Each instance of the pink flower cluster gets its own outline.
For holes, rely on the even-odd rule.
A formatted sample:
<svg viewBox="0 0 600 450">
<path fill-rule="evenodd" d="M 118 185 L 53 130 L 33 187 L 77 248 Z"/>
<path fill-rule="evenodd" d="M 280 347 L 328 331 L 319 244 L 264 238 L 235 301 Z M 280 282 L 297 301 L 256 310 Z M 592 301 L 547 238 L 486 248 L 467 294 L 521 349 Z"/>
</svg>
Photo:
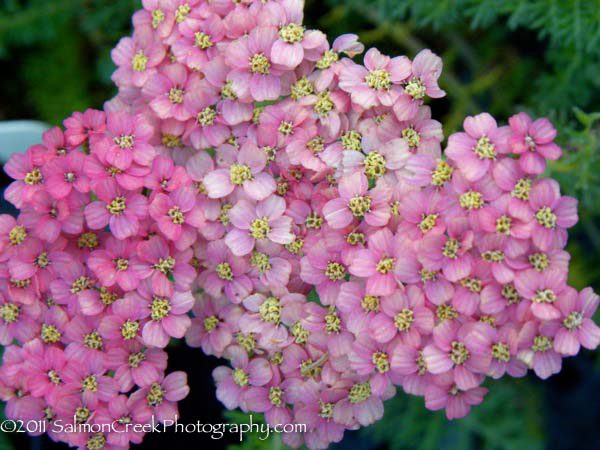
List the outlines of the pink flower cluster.
<svg viewBox="0 0 600 450">
<path fill-rule="evenodd" d="M 113 52 L 119 95 L 105 105 L 106 112 L 88 111 L 65 120 L 65 132 L 51 130 L 40 145 L 12 158 L 5 169 L 15 179 L 5 196 L 22 211 L 18 219 L 3 216 L 0 225 L 0 343 L 8 345 L 0 373 L 0 390 L 10 418 L 42 418 L 79 415 L 82 421 L 118 420 L 122 425 L 168 419 L 188 390 L 183 372 L 164 376 L 168 340 L 185 336 L 187 344 L 229 361 L 214 371 L 218 397 L 227 408 L 262 413 L 269 424 L 306 423 L 308 432 L 282 436 L 290 447 L 324 448 L 342 439 L 345 430 L 369 425 L 383 417 L 383 402 L 398 390 L 424 397 L 426 407 L 458 419 L 483 400 L 485 377 L 524 376 L 530 368 L 542 379 L 560 371 L 562 358 L 600 344 L 600 329 L 590 320 L 600 301 L 589 287 L 580 292 L 568 286 L 567 230 L 577 222 L 576 200 L 562 196 L 555 180 L 540 178 L 548 160 L 561 156 L 550 121 L 517 114 L 501 127 L 488 113 L 466 118 L 463 132 L 450 135 L 442 157 L 443 132 L 424 100 L 445 95 L 438 85 L 443 61 L 430 51 L 392 58 L 370 48 L 361 65 L 351 59 L 364 50 L 355 35 L 342 35 L 330 46 L 323 32 L 304 28 L 302 0 L 143 0 L 144 9 L 134 14 L 134 36 L 122 39 Z M 51 436 L 85 449 L 123 449 L 142 440 L 140 433 Z"/>
<path fill-rule="evenodd" d="M 178 401 L 188 395 L 187 376 L 183 371 L 166 374 L 167 354 L 164 350 L 170 338 L 182 338 L 192 324 L 188 313 L 195 303 L 192 292 L 197 274 L 192 246 L 198 238 L 197 229 L 205 223 L 201 198 L 186 171 L 156 150 L 156 131 L 142 115 L 90 110 L 64 120 L 65 132 L 57 127 L 45 133 L 42 145 L 35 145 L 22 154 L 14 154 L 4 168 L 15 181 L 6 189 L 6 199 L 20 209 L 19 217 L 0 215 L 0 344 L 6 346 L 0 371 L 0 398 L 6 402 L 6 415 L 13 419 L 45 421 L 51 438 L 82 449 L 124 449 L 142 441 L 144 433 L 134 425 L 175 419 Z M 49 424 L 54 421 L 91 425 L 116 424 L 111 433 L 57 431 Z"/>
</svg>

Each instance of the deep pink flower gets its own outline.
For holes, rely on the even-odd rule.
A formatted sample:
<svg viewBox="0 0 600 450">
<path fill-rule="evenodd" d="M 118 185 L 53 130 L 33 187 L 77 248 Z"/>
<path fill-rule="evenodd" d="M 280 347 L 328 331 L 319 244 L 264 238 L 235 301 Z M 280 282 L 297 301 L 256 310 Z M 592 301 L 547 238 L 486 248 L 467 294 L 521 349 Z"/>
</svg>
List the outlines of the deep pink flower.
<svg viewBox="0 0 600 450">
<path fill-rule="evenodd" d="M 136 255 L 136 250 L 138 241 L 132 240 L 120 240 L 110 237 L 106 240 L 104 249 L 95 250 L 91 253 L 87 261 L 87 265 L 94 273 L 103 286 L 110 287 L 116 284 L 125 291 L 130 291 L 136 289 L 143 277 L 143 273 L 138 267 L 138 259 Z"/>
<path fill-rule="evenodd" d="M 86 221 L 89 227 L 94 230 L 102 229 L 108 225 L 111 231 L 117 239 L 125 239 L 131 236 L 137 235 L 140 229 L 140 221 L 147 216 L 148 207 L 146 198 L 142 195 L 135 192 L 126 191 L 119 186 L 113 180 L 106 180 L 98 185 L 95 190 L 98 200 L 87 205 L 85 209 L 85 215 Z"/>
<path fill-rule="evenodd" d="M 121 170 L 126 170 L 134 163 L 147 167 L 155 156 L 155 149 L 149 142 L 153 135 L 154 129 L 142 115 L 131 116 L 125 112 L 107 113 L 107 129 L 105 133 L 95 133 L 91 136 L 90 145 L 92 153 L 99 152 L 105 155 L 107 162 Z"/>
</svg>

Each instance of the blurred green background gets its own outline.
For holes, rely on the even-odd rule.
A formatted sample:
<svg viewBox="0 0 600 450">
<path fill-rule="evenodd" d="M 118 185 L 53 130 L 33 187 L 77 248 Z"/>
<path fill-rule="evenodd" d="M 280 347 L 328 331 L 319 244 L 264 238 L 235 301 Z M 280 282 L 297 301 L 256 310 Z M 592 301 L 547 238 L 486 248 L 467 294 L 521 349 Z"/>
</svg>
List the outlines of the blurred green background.
<svg viewBox="0 0 600 450">
<path fill-rule="evenodd" d="M 563 191 L 580 199 L 580 224 L 572 231 L 568 250 L 572 253 L 571 283 L 578 288 L 590 285 L 600 289 L 600 0 L 307 0 L 306 22 L 309 27 L 318 27 L 333 37 L 346 32 L 357 32 L 366 46 L 376 46 L 385 53 L 414 55 L 426 46 L 443 57 L 445 65 L 441 83 L 449 96 L 433 105 L 435 117 L 443 122 L 446 135 L 459 129 L 464 116 L 488 110 L 502 122 L 517 111 L 526 111 L 535 116 L 549 116 L 557 125 L 565 158 L 551 165 L 549 173 L 560 180 Z M 113 69 L 109 53 L 120 37 L 130 33 L 130 14 L 141 5 L 138 0 L 0 0 L 0 120 L 31 118 L 57 125 L 74 110 L 100 106 L 116 92 L 109 79 Z M 600 357 L 585 351 L 575 359 L 567 360 L 562 373 L 543 383 L 531 378 L 490 383 L 491 392 L 483 405 L 462 421 L 448 423 L 442 415 L 425 411 L 421 400 L 400 395 L 388 403 L 384 421 L 362 432 L 350 434 L 339 448 L 444 449 L 600 449 Z M 250 439 L 243 448 L 279 447 L 277 440 L 266 444 Z M 11 444 L 0 434 L 0 449 Z M 244 420 L 235 415 L 230 420 Z"/>
</svg>

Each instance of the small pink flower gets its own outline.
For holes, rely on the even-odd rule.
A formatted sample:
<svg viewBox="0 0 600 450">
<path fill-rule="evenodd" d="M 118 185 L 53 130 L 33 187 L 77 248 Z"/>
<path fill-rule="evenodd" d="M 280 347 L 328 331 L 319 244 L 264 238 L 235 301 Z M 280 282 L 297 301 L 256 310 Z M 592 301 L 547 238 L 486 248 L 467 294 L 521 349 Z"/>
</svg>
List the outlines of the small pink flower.
<svg viewBox="0 0 600 450">
<path fill-rule="evenodd" d="M 133 404 L 140 401 L 146 403 L 151 409 L 153 414 L 158 422 L 162 423 L 166 421 L 174 421 L 178 416 L 177 402 L 185 398 L 191 390 L 187 384 L 187 374 L 181 371 L 173 372 L 166 376 L 162 373 L 160 379 L 148 386 L 134 392 L 130 397 Z"/>
<path fill-rule="evenodd" d="M 197 202 L 195 190 L 191 187 L 182 187 L 168 194 L 160 193 L 156 195 L 150 204 L 148 210 L 149 214 L 157 223 L 159 230 L 169 239 L 175 241 L 177 249 L 184 249 L 195 242 L 197 234 L 195 227 L 199 227 L 203 225 L 205 221 L 203 213 Z"/>
<path fill-rule="evenodd" d="M 150 101 L 149 105 L 161 119 L 174 118 L 181 121 L 188 120 L 191 116 L 187 106 L 189 102 L 190 95 L 194 90 L 195 85 L 199 80 L 196 74 L 189 74 L 185 66 L 178 64 L 171 64 L 161 68 L 157 74 L 150 78 L 141 91 Z"/>
<path fill-rule="evenodd" d="M 538 321 L 529 321 L 524 324 L 519 333 L 519 349 L 518 358 L 525 363 L 528 367 L 533 369 L 537 376 L 543 379 L 547 379 L 552 375 L 560 372 L 562 365 L 562 356 L 553 349 L 553 337 L 557 327 L 551 327 L 551 329 L 541 327 Z"/>
<path fill-rule="evenodd" d="M 83 360 L 72 360 L 67 363 L 63 369 L 63 374 L 62 379 L 64 383 L 64 393 L 62 395 L 78 392 L 84 401 L 94 408 L 101 402 L 110 402 L 116 395 L 118 391 L 118 387 L 114 379 L 108 376 L 106 367 L 100 355 L 89 355 Z"/>
<path fill-rule="evenodd" d="M 463 124 L 465 131 L 453 134 L 449 137 L 446 154 L 453 164 L 458 167 L 469 181 L 476 181 L 484 176 L 489 171 L 493 161 L 500 155 L 508 152 L 507 140 L 509 131 L 508 127 L 498 127 L 495 119 L 487 113 L 483 113 L 476 116 L 467 117 Z"/>
<path fill-rule="evenodd" d="M 530 223 L 531 229 L 531 237 L 535 245 L 542 250 L 546 251 L 556 248 L 562 248 L 566 245 L 567 235 L 566 229 L 570 228 L 578 222 L 577 205 L 577 199 L 560 195 L 560 188 L 556 180 L 544 179 L 535 183 L 531 189 L 529 204 L 529 209 L 522 209 L 518 212 L 512 211 L 515 215 L 519 214 L 519 218 Z"/>
<path fill-rule="evenodd" d="M 335 246 L 327 246 L 326 242 L 321 241 L 305 252 L 305 256 L 300 261 L 300 276 L 305 282 L 315 286 L 321 303 L 325 305 L 334 305 L 339 295 L 341 286 L 346 280 L 348 273 L 348 269 L 341 255 L 335 251 Z"/>
<path fill-rule="evenodd" d="M 251 199 L 258 201 L 264 200 L 276 191 L 276 182 L 271 175 L 264 171 L 267 161 L 265 153 L 258 149 L 250 140 L 242 145 L 239 151 L 234 153 L 231 147 L 223 147 L 218 151 L 225 167 L 209 172 L 204 178 L 203 183 L 206 188 L 209 198 L 222 198 L 228 196 L 237 188 L 242 188 Z"/>
<path fill-rule="evenodd" d="M 357 172 L 350 175 L 344 176 L 339 180 L 339 197 L 326 203 L 323 208 L 323 213 L 328 223 L 332 228 L 337 229 L 343 228 L 351 224 L 355 219 L 363 220 L 369 225 L 376 227 L 385 226 L 390 218 L 390 210 L 388 202 L 391 193 L 386 184 L 378 183 L 374 189 L 369 190 L 368 180 L 364 174 Z"/>
<path fill-rule="evenodd" d="M 434 374 L 443 374 L 450 371 L 453 375 L 454 382 L 459 389 L 464 390 L 473 389 L 480 385 L 489 368 L 491 361 L 491 355 L 485 354 L 476 354 L 469 351 L 466 344 L 470 328 L 470 324 L 461 325 L 453 321 L 444 321 L 433 331 L 433 342 L 423 349 L 423 357 L 427 365 L 427 369 Z"/>
<path fill-rule="evenodd" d="M 272 379 L 273 375 L 269 362 L 265 358 L 255 357 L 251 359 L 243 348 L 235 346 L 228 349 L 226 356 L 231 362 L 233 369 L 223 366 L 218 367 L 212 372 L 217 386 L 217 398 L 229 409 L 233 409 L 239 406 L 243 394 L 253 386 L 258 387 L 266 385 Z"/>
<path fill-rule="evenodd" d="M 291 229 L 292 222 L 290 218 L 283 215 L 285 211 L 285 200 L 277 196 L 272 196 L 255 204 L 245 200 L 241 200 L 230 210 L 229 215 L 232 224 L 235 228 L 228 232 L 224 240 L 235 256 L 243 256 L 249 254 L 258 242 L 271 242 L 282 245 L 291 243 L 294 239 Z"/>
<path fill-rule="evenodd" d="M 519 165 L 526 173 L 537 175 L 543 173 L 546 167 L 546 159 L 555 160 L 561 157 L 562 152 L 559 146 L 553 142 L 556 136 L 556 130 L 548 119 L 544 118 L 538 119 L 534 121 L 525 113 L 520 113 L 509 117 L 509 123 L 512 133 L 509 140 L 510 150 L 519 156 Z"/>
<path fill-rule="evenodd" d="M 87 262 L 88 267 L 92 270 L 100 282 L 106 287 L 110 287 L 116 284 L 125 291 L 130 291 L 136 289 L 143 277 L 142 273 L 138 267 L 138 259 L 135 255 L 137 245 L 137 241 L 127 240 L 119 240 L 111 237 L 106 240 L 104 248 L 92 252 Z"/>
<path fill-rule="evenodd" d="M 149 78 L 156 72 L 156 68 L 163 60 L 166 54 L 165 47 L 156 39 L 150 26 L 136 27 L 133 37 L 126 37 L 121 39 L 117 45 L 111 52 L 111 56 L 113 61 L 118 67 L 112 76 L 112 80 L 119 86 L 125 86 L 132 85 L 139 88 L 143 87 Z"/>
<path fill-rule="evenodd" d="M 167 355 L 165 351 L 157 348 L 145 348 L 140 342 L 131 342 L 126 347 L 118 346 L 114 346 L 109 348 L 105 356 L 105 362 L 108 368 L 114 371 L 114 377 L 119 386 L 120 392 L 129 392 L 136 385 L 140 387 L 146 387 L 156 382 L 159 382 L 162 375 L 167 366 Z"/>
<path fill-rule="evenodd" d="M 144 179 L 145 186 L 155 192 L 162 192 L 166 193 L 171 192 L 183 186 L 187 186 L 191 184 L 191 180 L 184 167 L 176 166 L 172 160 L 172 159 L 162 156 L 157 156 L 152 163 L 152 169 Z"/>
<path fill-rule="evenodd" d="M 193 251 L 191 248 L 181 251 L 176 251 L 162 236 L 152 236 L 148 240 L 140 242 L 137 246 L 136 270 L 141 278 L 145 278 L 149 277 L 153 285 L 166 282 L 171 276 L 174 280 L 174 284 L 177 289 L 182 291 L 189 290 L 197 273 L 190 263 L 193 256 Z"/>
<path fill-rule="evenodd" d="M 363 108 L 368 109 L 379 105 L 392 106 L 402 91 L 400 85 L 411 76 L 411 62 L 405 55 L 393 58 L 383 55 L 376 48 L 372 48 L 367 51 L 364 60 L 365 67 L 355 64 L 349 65 L 340 73 L 340 87 L 351 95 L 352 101 Z"/>
<path fill-rule="evenodd" d="M 200 347 L 205 354 L 221 357 L 224 351 L 232 342 L 235 334 L 239 329 L 239 320 L 242 315 L 244 310 L 240 306 L 232 304 L 227 298 L 223 297 L 213 298 L 209 296 L 199 296 L 193 308 L 194 318 L 191 325 L 186 335 L 186 343 L 191 347 Z"/>
<path fill-rule="evenodd" d="M 132 116 L 124 112 L 107 113 L 107 129 L 105 133 L 96 133 L 92 135 L 90 142 L 90 146 L 92 153 L 98 151 L 104 154 L 108 163 L 121 170 L 125 170 L 129 168 L 133 162 L 143 166 L 148 166 L 156 154 L 153 146 L 149 142 L 153 135 L 154 130 L 142 115 Z"/>
<path fill-rule="evenodd" d="M 142 337 L 145 344 L 152 347 L 164 348 L 168 344 L 170 337 L 182 338 L 191 324 L 191 320 L 187 314 L 193 308 L 194 298 L 190 291 L 183 292 L 175 291 L 171 283 L 157 283 L 155 287 L 146 282 L 138 287 L 137 291 L 127 294 L 125 298 L 131 298 L 143 305 L 145 315 L 150 319 L 142 326 Z"/>
<path fill-rule="evenodd" d="M 183 62 L 192 69 L 197 70 L 203 70 L 208 62 L 219 54 L 217 44 L 223 40 L 225 32 L 223 22 L 219 16 L 215 14 L 210 14 L 206 17 L 201 19 L 195 17 L 191 17 L 180 25 L 179 29 L 181 36 L 173 43 L 172 48 L 173 53 L 179 62 Z"/>
<path fill-rule="evenodd" d="M 227 79 L 232 82 L 232 88 L 239 99 L 252 99 L 258 102 L 277 99 L 282 92 L 282 81 L 281 76 L 283 72 L 273 61 L 272 52 L 273 45 L 278 37 L 276 28 L 268 26 L 253 28 L 248 35 L 239 38 L 228 45 L 225 53 L 226 63 L 233 68 Z"/>
<path fill-rule="evenodd" d="M 561 354 L 570 356 L 575 355 L 579 352 L 581 346 L 593 350 L 600 344 L 600 329 L 591 318 L 598 305 L 599 299 L 591 288 L 586 288 L 578 294 L 572 289 L 569 289 L 567 293 L 559 298 L 557 302 L 557 306 L 561 313 L 559 320 L 561 325 L 554 338 L 554 350 Z"/>
<path fill-rule="evenodd" d="M 394 274 L 394 267 L 398 256 L 394 247 L 394 239 L 392 233 L 387 229 L 383 229 L 374 233 L 369 236 L 367 249 L 357 251 L 349 267 L 349 272 L 355 276 L 367 279 L 366 289 L 374 295 L 390 295 L 397 289 L 399 285 Z"/>
<path fill-rule="evenodd" d="M 86 157 L 82 152 L 74 151 L 66 155 L 55 158 L 50 161 L 43 166 L 42 171 L 48 191 L 54 198 L 61 199 L 66 197 L 74 190 L 81 193 L 87 193 L 90 189 L 88 177 L 84 173 L 83 169 Z"/>
<path fill-rule="evenodd" d="M 416 347 L 421 344 L 421 336 L 430 335 L 435 325 L 433 312 L 425 306 L 425 297 L 419 288 L 412 286 L 405 292 L 397 292 L 391 295 L 383 297 L 381 301 L 381 312 L 376 315 L 369 324 L 369 333 L 374 340 L 381 343 L 391 342 L 395 337 L 400 336 L 400 342 Z"/>
<path fill-rule="evenodd" d="M 63 124 L 65 128 L 64 136 L 68 145 L 75 147 L 87 142 L 91 133 L 100 133 L 104 131 L 106 127 L 106 114 L 102 111 L 92 109 L 88 109 L 84 112 L 75 112 L 68 118 L 63 121 Z"/>
<path fill-rule="evenodd" d="M 397 118 L 402 121 L 411 119 L 415 117 L 419 108 L 423 104 L 423 100 L 427 95 L 431 98 L 440 98 L 445 96 L 445 92 L 438 87 L 438 79 L 441 75 L 443 64 L 441 58 L 430 51 L 426 49 L 418 53 L 412 63 L 411 74 L 409 74 L 403 86 L 403 93 L 393 105 L 394 112 Z"/>
<path fill-rule="evenodd" d="M 87 205 L 84 212 L 87 224 L 91 229 L 96 230 L 102 229 L 108 225 L 114 235 L 118 239 L 125 239 L 131 236 L 137 235 L 140 229 L 140 221 L 146 217 L 148 208 L 147 199 L 142 195 L 137 193 L 124 190 L 112 180 L 106 180 L 97 186 L 95 190 L 98 200 Z"/>
<path fill-rule="evenodd" d="M 429 384 L 425 391 L 425 406 L 429 409 L 434 411 L 444 409 L 446 416 L 449 420 L 461 418 L 469 414 L 471 407 L 480 404 L 488 391 L 488 389 L 480 387 L 475 387 L 464 390 L 457 387 L 450 372 L 436 377 L 433 383 Z"/>
</svg>

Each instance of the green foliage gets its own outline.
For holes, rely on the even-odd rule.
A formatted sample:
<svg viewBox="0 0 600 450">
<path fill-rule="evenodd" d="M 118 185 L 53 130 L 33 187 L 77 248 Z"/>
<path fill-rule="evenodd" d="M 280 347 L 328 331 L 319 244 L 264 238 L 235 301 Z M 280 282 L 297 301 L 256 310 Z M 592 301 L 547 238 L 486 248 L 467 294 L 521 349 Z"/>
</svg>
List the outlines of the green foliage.
<svg viewBox="0 0 600 450">
<path fill-rule="evenodd" d="M 280 435 L 273 433 L 272 432 L 266 440 L 260 433 L 249 433 L 244 435 L 243 441 L 238 444 L 228 445 L 227 450 L 280 450 L 287 448 L 282 443 Z M 223 414 L 228 423 L 237 424 L 245 424 L 249 423 L 249 415 L 235 409 L 234 411 L 227 411 Z M 252 423 L 265 424 L 264 418 L 262 415 L 252 414 Z"/>
<path fill-rule="evenodd" d="M 115 91 L 110 79 L 114 67 L 110 59 L 110 50 L 122 36 L 129 34 L 131 30 L 131 14 L 142 3 L 137 0 L 120 0 L 115 2 L 103 0 L 4 0 L 0 5 L 0 68 L 7 78 L 0 86 L 0 97 L 13 107 L 5 111 L 6 105 L 0 106 L 0 116 L 35 117 L 56 125 L 72 111 L 92 107 L 100 107 Z"/>
<path fill-rule="evenodd" d="M 387 443 L 390 450 L 466 450 L 476 448 L 486 450 L 512 450 L 517 449 L 540 450 L 544 448 L 540 399 L 538 391 L 525 380 L 503 380 L 489 382 L 490 391 L 482 404 L 473 408 L 470 415 L 463 419 L 455 421 L 448 421 L 443 412 L 432 412 L 425 409 L 421 398 L 400 394 L 387 402 L 384 419 L 363 431 L 380 443 Z"/>
</svg>

